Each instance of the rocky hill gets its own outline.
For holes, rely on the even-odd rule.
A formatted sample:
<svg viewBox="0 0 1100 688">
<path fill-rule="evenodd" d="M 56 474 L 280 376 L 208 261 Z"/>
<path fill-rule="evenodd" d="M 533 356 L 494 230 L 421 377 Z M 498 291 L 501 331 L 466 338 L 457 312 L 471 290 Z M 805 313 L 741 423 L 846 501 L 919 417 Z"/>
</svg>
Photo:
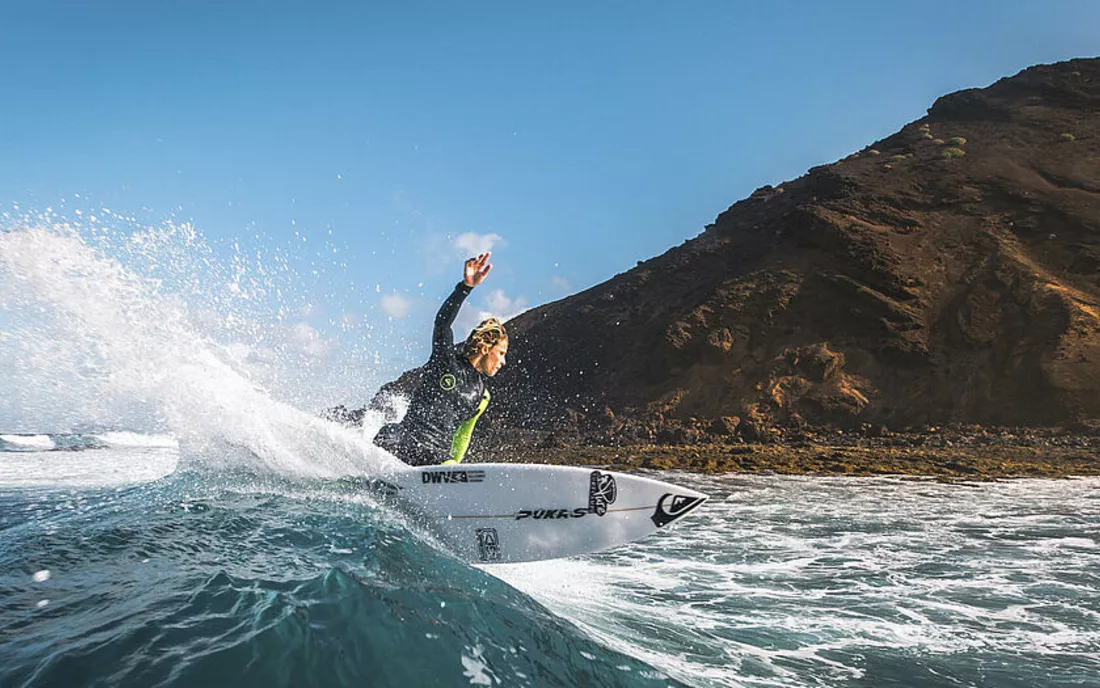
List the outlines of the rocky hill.
<svg viewBox="0 0 1100 688">
<path fill-rule="evenodd" d="M 1000 425 L 1068 425 L 1100 419 L 1100 58 L 1033 67 L 985 88 L 957 92 L 938 99 L 923 118 L 857 153 L 778 186 L 762 188 L 722 213 L 701 235 L 585 292 L 536 308 L 512 320 L 509 364 L 495 380 L 491 426 L 583 433 L 613 442 L 689 441 L 700 436 L 731 435 L 757 440 L 782 427 L 901 427 L 949 423 Z"/>
</svg>

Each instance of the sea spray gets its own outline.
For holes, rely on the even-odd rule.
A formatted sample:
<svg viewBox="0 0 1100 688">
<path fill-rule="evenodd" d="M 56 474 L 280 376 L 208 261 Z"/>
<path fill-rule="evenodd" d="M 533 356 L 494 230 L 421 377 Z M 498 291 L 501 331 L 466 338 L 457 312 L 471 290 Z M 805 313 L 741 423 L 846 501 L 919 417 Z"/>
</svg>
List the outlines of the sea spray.
<svg viewBox="0 0 1100 688">
<path fill-rule="evenodd" d="M 195 457 L 242 457 L 259 468 L 290 474 L 321 476 L 383 471 L 393 460 L 370 445 L 363 432 L 344 429 L 274 398 L 257 379 L 258 366 L 248 366 L 249 352 L 277 360 L 279 351 L 261 346 L 273 325 L 261 319 L 263 308 L 285 309 L 276 299 L 281 288 L 271 275 L 250 275 L 232 261 L 227 272 L 219 267 L 192 228 L 169 225 L 162 233 L 147 229 L 120 240 L 99 228 L 95 231 L 60 222 L 24 224 L 0 233 L 0 308 L 7 325 L 0 353 L 11 375 L 4 384 L 0 419 L 21 415 L 42 423 L 51 418 L 60 425 L 166 431 L 178 438 L 186 454 Z M 226 444 L 247 449 L 243 454 L 228 454 L 219 448 Z M 229 278 L 200 282 L 219 270 L 229 273 Z M 192 311 L 191 294 L 207 307 Z M 106 251 L 113 250 L 130 260 L 127 264 Z M 128 263 L 136 264 L 155 277 L 140 273 Z M 203 331 L 202 319 L 217 325 Z"/>
</svg>

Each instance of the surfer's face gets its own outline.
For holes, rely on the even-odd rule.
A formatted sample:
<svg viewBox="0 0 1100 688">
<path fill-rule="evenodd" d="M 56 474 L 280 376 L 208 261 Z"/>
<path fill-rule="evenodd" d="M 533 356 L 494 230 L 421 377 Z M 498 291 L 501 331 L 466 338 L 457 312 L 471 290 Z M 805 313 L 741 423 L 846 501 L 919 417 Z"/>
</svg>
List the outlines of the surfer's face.
<svg viewBox="0 0 1100 688">
<path fill-rule="evenodd" d="M 503 339 L 493 346 L 487 349 L 481 358 L 478 368 L 481 372 L 488 376 L 494 376 L 503 367 L 508 349 L 508 339 Z"/>
</svg>

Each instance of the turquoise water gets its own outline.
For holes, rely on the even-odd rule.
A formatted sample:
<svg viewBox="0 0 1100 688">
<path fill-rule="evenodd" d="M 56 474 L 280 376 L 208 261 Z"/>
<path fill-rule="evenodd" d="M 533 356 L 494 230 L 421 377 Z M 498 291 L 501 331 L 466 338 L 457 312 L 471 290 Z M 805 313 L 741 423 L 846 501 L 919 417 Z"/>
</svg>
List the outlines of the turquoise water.
<svg viewBox="0 0 1100 688">
<path fill-rule="evenodd" d="M 477 568 L 453 559 L 410 525 L 365 497 L 327 487 L 325 481 L 236 470 L 189 470 L 174 446 L 103 446 L 90 438 L 63 438 L 66 450 L 5 444 L 0 470 L 0 686 L 128 685 L 865 686 L 1082 686 L 1100 684 L 1100 483 L 1095 479 L 955 485 L 887 479 L 666 475 L 666 479 L 709 491 L 712 502 L 675 528 L 626 547 L 578 559 Z M 108 465 L 126 466 L 124 473 L 109 476 Z"/>
<path fill-rule="evenodd" d="M 86 489 L 3 489 L 0 500 L 0 685 L 72 686 L 227 685 L 343 686 L 348 685 L 667 685 L 676 683 L 643 662 L 610 649 L 518 590 L 439 551 L 395 517 L 364 500 L 325 491 L 315 483 L 269 481 L 263 484 L 183 473 L 141 486 Z M 133 460 L 132 452 L 109 450 L 113 461 Z M 50 462 L 62 452 L 41 452 L 41 461 Z"/>
</svg>

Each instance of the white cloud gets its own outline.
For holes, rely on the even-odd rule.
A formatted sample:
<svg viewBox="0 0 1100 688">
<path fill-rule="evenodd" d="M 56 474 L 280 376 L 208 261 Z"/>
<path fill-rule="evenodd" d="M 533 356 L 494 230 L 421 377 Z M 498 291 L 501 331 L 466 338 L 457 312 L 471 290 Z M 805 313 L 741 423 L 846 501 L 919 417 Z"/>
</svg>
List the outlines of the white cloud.
<svg viewBox="0 0 1100 688">
<path fill-rule="evenodd" d="M 494 233 L 484 234 L 479 234 L 471 232 L 467 232 L 459 235 L 455 240 L 455 245 L 462 253 L 464 257 L 469 257 L 478 255 L 492 250 L 496 244 L 504 245 L 504 239 L 499 235 Z"/>
<path fill-rule="evenodd" d="M 496 289 L 489 292 L 483 300 L 480 308 L 467 308 L 463 310 L 456 322 L 457 336 L 464 339 L 474 327 L 486 318 L 495 317 L 503 321 L 507 321 L 529 309 L 529 302 L 523 297 L 510 298 L 500 289 Z"/>
<path fill-rule="evenodd" d="M 408 313 L 413 303 L 412 300 L 399 294 L 392 294 L 382 297 L 380 304 L 384 312 L 391 317 L 398 319 L 405 317 Z"/>
<path fill-rule="evenodd" d="M 528 307 L 528 303 L 526 299 L 522 297 L 518 297 L 513 299 L 504 294 L 503 289 L 495 289 L 490 292 L 486 300 L 486 305 L 491 312 L 484 317 L 496 316 L 503 321 L 508 320 L 525 311 Z"/>
<path fill-rule="evenodd" d="M 462 261 L 476 255 L 506 246 L 507 242 L 497 233 L 478 234 L 471 231 L 454 236 L 437 233 L 427 235 L 420 244 L 422 255 L 426 261 L 425 270 L 428 275 L 452 274 L 462 276 Z"/>
</svg>

